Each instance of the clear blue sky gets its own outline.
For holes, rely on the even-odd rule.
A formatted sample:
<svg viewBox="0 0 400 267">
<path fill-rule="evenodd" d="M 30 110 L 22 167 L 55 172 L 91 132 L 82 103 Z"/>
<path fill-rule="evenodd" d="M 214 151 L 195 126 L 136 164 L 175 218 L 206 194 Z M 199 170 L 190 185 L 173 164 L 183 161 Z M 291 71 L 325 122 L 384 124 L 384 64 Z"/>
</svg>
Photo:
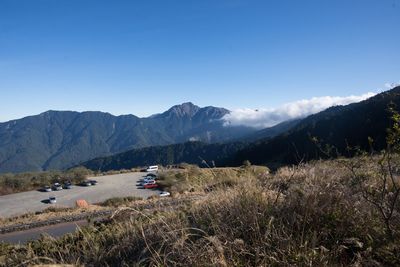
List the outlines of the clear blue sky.
<svg viewBox="0 0 400 267">
<path fill-rule="evenodd" d="M 399 82 L 400 75 L 400 0 L 394 0 L 242 0 L 148 0 L 144 1 L 58 0 L 0 0 L 0 122 L 49 110 L 99 110 L 117 114 L 133 114 L 144 116 L 162 111 L 175 104 L 191 101 L 201 106 L 211 105 L 231 108 L 265 108 L 278 106 L 283 103 L 315 96 L 344 96 L 382 89 L 385 82 Z"/>
</svg>

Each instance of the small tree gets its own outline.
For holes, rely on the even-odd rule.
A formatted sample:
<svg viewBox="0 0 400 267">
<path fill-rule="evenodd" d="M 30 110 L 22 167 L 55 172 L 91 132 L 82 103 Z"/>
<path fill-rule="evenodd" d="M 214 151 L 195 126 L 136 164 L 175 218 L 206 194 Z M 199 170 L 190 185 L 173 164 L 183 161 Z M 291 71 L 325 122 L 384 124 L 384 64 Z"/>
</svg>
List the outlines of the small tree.
<svg viewBox="0 0 400 267">
<path fill-rule="evenodd" d="M 364 199 L 374 205 L 380 213 L 385 225 L 388 236 L 393 237 L 392 222 L 396 207 L 399 203 L 400 191 L 400 185 L 399 178 L 395 176 L 395 172 L 398 172 L 397 167 L 394 166 L 393 161 L 393 157 L 400 152 L 400 114 L 391 107 L 389 109 L 392 115 L 391 118 L 393 122 L 393 126 L 388 129 L 387 142 L 387 147 L 383 152 L 378 162 L 379 168 L 377 182 L 372 184 L 365 181 L 365 176 L 361 176 L 355 177 L 361 186 Z"/>
<path fill-rule="evenodd" d="M 339 160 L 346 169 L 348 169 L 351 175 L 351 183 L 355 186 L 361 194 L 364 200 L 372 204 L 378 212 L 385 226 L 386 232 L 389 238 L 393 238 L 393 220 L 396 214 L 398 206 L 400 206 L 400 190 L 399 171 L 397 166 L 394 162 L 394 157 L 399 155 L 400 149 L 400 115 L 392 106 L 387 110 L 391 113 L 392 126 L 387 130 L 386 147 L 379 156 L 374 155 L 373 144 L 373 139 L 369 137 L 368 140 L 370 147 L 370 153 L 367 153 L 359 148 L 347 145 L 347 150 L 350 155 L 355 155 L 358 160 Z M 317 138 L 313 137 L 311 139 L 317 146 L 322 154 L 328 157 L 340 157 L 341 155 L 335 147 L 328 144 L 323 147 Z M 378 169 L 375 173 L 368 169 L 368 161 L 376 162 Z"/>
</svg>

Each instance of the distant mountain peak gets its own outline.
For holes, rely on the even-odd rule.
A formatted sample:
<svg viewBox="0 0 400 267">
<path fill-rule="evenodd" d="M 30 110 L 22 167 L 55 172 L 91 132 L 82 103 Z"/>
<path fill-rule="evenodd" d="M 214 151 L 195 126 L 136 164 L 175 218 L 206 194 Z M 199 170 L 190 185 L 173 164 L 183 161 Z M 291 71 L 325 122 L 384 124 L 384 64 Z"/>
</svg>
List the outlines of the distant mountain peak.
<svg viewBox="0 0 400 267">
<path fill-rule="evenodd" d="M 193 107 L 197 107 L 197 105 L 196 105 L 189 101 L 190 102 L 185 102 L 179 105 L 175 105 L 178 106 L 179 106 L 186 107 L 184 106 Z"/>
<path fill-rule="evenodd" d="M 62 111 L 52 110 L 49 110 L 45 111 L 39 114 L 40 115 L 44 116 L 45 115 L 50 115 L 59 113 Z"/>
<path fill-rule="evenodd" d="M 196 105 L 195 105 L 191 102 L 186 102 L 179 105 L 176 105 L 172 107 L 167 111 L 162 114 L 167 115 L 174 115 L 178 117 L 185 117 L 185 116 L 189 117 L 193 117 L 200 109 L 200 107 Z"/>
</svg>

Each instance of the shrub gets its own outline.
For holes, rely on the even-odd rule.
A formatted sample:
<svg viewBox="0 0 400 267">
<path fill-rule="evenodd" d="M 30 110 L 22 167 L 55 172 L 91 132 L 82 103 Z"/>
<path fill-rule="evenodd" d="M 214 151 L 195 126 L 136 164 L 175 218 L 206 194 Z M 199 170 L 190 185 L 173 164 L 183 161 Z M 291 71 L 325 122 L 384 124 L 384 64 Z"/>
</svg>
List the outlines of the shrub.
<svg viewBox="0 0 400 267">
<path fill-rule="evenodd" d="M 117 207 L 119 206 L 126 205 L 130 203 L 138 200 L 142 200 L 142 198 L 141 197 L 129 196 L 127 197 L 116 197 L 108 199 L 101 203 L 101 206 Z"/>
</svg>

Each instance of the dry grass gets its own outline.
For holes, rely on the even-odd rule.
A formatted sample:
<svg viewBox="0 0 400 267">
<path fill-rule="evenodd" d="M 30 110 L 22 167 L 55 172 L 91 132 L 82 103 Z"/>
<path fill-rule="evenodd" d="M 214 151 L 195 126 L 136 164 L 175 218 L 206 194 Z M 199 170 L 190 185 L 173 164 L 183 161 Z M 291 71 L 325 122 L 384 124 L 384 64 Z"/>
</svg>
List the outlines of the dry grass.
<svg viewBox="0 0 400 267">
<path fill-rule="evenodd" d="M 54 207 L 50 207 L 41 212 L 33 213 L 29 213 L 15 217 L 9 218 L 0 218 L 0 227 L 4 227 L 13 225 L 22 224 L 26 224 L 34 222 L 44 222 L 55 218 L 72 216 L 84 213 L 90 213 L 107 209 L 106 207 L 102 207 L 97 205 L 91 205 L 87 208 L 76 208 Z"/>
<path fill-rule="evenodd" d="M 182 174 L 172 173 L 162 178 L 165 187 L 177 192 L 209 190 L 207 197 L 176 211 L 159 211 L 151 214 L 130 208 L 123 209 L 124 216 L 115 216 L 109 223 L 98 226 L 91 226 L 57 240 L 47 238 L 22 246 L 3 245 L 0 249 L 4 266 L 15 266 L 22 263 L 65 263 L 90 266 L 291 266 L 400 266 L 400 204 L 396 203 L 392 220 L 392 235 L 388 236 L 385 226 L 377 208 L 363 198 L 363 188 L 355 180 L 348 167 L 350 162 L 358 162 L 357 172 L 364 177 L 363 186 L 373 186 L 380 182 L 379 167 L 374 159 L 363 159 L 314 162 L 305 165 L 281 168 L 273 175 L 265 169 L 253 167 L 230 169 L 203 170 L 192 167 L 185 169 Z"/>
<path fill-rule="evenodd" d="M 237 186 L 245 182 L 253 179 L 257 176 L 263 176 L 267 177 L 269 174 L 269 168 L 258 166 L 249 166 L 245 168 L 214 168 L 204 169 L 197 167 L 199 166 L 185 164 L 185 167 L 179 170 L 172 170 L 161 173 L 158 182 L 164 190 L 170 191 L 173 193 L 196 192 L 208 192 L 218 188 L 223 188 Z"/>
<path fill-rule="evenodd" d="M 114 207 L 127 206 L 139 200 L 143 200 L 143 198 L 139 197 L 129 196 L 127 197 L 116 197 L 108 199 L 101 203 L 100 204 L 101 206 L 110 207 Z"/>
</svg>

